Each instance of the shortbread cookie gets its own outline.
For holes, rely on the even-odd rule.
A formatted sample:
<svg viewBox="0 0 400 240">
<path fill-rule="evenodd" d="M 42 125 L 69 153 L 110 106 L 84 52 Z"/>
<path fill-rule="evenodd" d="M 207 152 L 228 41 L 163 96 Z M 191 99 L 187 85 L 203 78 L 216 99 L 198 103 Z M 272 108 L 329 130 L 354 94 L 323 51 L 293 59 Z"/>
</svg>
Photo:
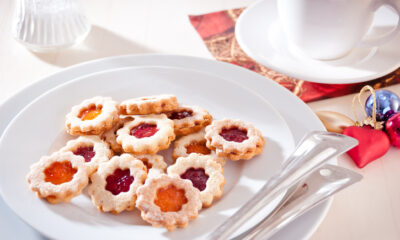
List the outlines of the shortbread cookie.
<svg viewBox="0 0 400 240">
<path fill-rule="evenodd" d="M 207 147 L 215 150 L 218 156 L 224 156 L 229 158 L 234 161 L 242 159 L 248 160 L 256 155 L 261 154 L 265 143 L 262 133 L 251 124 L 243 122 L 242 120 L 236 120 L 224 119 L 222 120 L 213 121 L 212 124 L 206 127 L 206 133 L 205 137 L 207 141 Z"/>
<path fill-rule="evenodd" d="M 129 117 L 120 117 L 119 121 L 110 129 L 106 131 L 101 134 L 101 138 L 108 143 L 113 151 L 118 154 L 123 152 L 122 146 L 116 141 L 117 135 L 116 137 L 116 132 L 121 128 L 123 127 L 124 123 L 131 121 L 135 118 L 131 116 L 127 116 Z"/>
<path fill-rule="evenodd" d="M 97 170 L 99 164 L 103 162 L 107 161 L 112 157 L 112 152 L 109 147 L 108 144 L 103 141 L 97 136 L 81 136 L 76 139 L 68 141 L 65 147 L 64 147 L 59 150 L 65 152 L 69 151 L 78 156 L 82 157 L 85 164 L 89 171 L 89 175 L 90 175 Z"/>
<path fill-rule="evenodd" d="M 198 132 L 206 126 L 210 124 L 212 120 L 212 116 L 208 112 L 208 111 L 200 107 L 196 106 L 182 106 L 177 109 L 166 113 L 168 118 L 174 121 L 174 128 L 176 136 L 187 135 L 194 132 Z"/>
<path fill-rule="evenodd" d="M 200 197 L 204 208 L 205 207 L 209 207 L 214 199 L 220 198 L 222 195 L 222 189 L 225 183 L 225 179 L 223 175 L 223 168 L 210 156 L 193 153 L 186 157 L 182 157 L 178 158 L 175 164 L 168 167 L 167 171 L 168 175 L 174 175 L 178 176 L 183 179 L 186 179 L 192 182 L 193 186 L 200 190 Z"/>
<path fill-rule="evenodd" d="M 152 169 L 157 169 L 161 172 L 164 173 L 168 165 L 167 164 L 164 160 L 163 156 L 159 155 L 156 155 L 144 154 L 142 155 L 134 155 L 134 157 L 142 161 L 146 167 L 147 168 L 147 172 Z"/>
<path fill-rule="evenodd" d="M 139 115 L 156 114 L 177 109 L 179 105 L 176 96 L 172 95 L 163 95 L 159 95 L 142 97 L 131 99 L 126 100 L 120 103 L 120 113 L 124 115 Z"/>
<path fill-rule="evenodd" d="M 66 128 L 68 133 L 72 135 L 97 135 L 113 127 L 113 125 L 117 123 L 119 119 L 118 111 L 118 103 L 114 101 L 109 97 L 102 97 L 98 96 L 93 98 L 84 100 L 82 103 L 73 107 L 72 108 L 71 112 L 66 115 Z"/>
<path fill-rule="evenodd" d="M 212 156 L 214 160 L 222 166 L 224 166 L 226 161 L 224 157 L 218 157 L 214 151 L 206 147 L 205 131 L 203 130 L 196 133 L 193 133 L 189 135 L 181 137 L 176 141 L 174 143 L 174 147 L 172 157 L 175 160 L 180 157 L 186 157 L 190 154 L 192 153 L 196 153 L 204 155 L 208 155 Z"/>
<path fill-rule="evenodd" d="M 164 227 L 171 231 L 178 227 L 185 228 L 189 221 L 194 219 L 198 216 L 198 212 L 202 206 L 199 190 L 192 185 L 190 181 L 184 180 L 176 176 L 169 176 L 165 174 L 161 174 L 153 178 L 149 178 L 143 186 L 139 187 L 137 193 L 138 197 L 136 203 L 136 207 L 141 211 L 141 215 L 144 220 L 150 223 L 155 227 Z"/>
<path fill-rule="evenodd" d="M 122 145 L 123 151 L 139 155 L 142 154 L 154 154 L 157 152 L 168 148 L 170 144 L 175 138 L 173 127 L 173 121 L 167 118 L 165 114 L 159 115 L 135 116 L 135 119 L 133 121 L 125 123 L 123 127 L 117 131 L 117 142 Z"/>
<path fill-rule="evenodd" d="M 26 176 L 31 190 L 37 193 L 38 197 L 45 198 L 49 203 L 69 202 L 74 197 L 80 195 L 83 189 L 87 186 L 89 177 L 89 172 L 83 161 L 82 157 L 74 155 L 72 152 L 56 152 L 49 156 L 43 156 L 40 161 L 32 165 L 29 174 Z"/>
<path fill-rule="evenodd" d="M 91 182 L 88 192 L 93 202 L 100 211 L 105 212 L 110 212 L 117 214 L 125 210 L 133 210 L 135 205 L 137 188 L 143 184 L 146 178 L 146 168 L 142 162 L 136 159 L 131 154 L 123 154 L 120 156 L 114 156 L 110 161 L 100 164 L 100 165 L 96 173 L 91 176 Z"/>
</svg>

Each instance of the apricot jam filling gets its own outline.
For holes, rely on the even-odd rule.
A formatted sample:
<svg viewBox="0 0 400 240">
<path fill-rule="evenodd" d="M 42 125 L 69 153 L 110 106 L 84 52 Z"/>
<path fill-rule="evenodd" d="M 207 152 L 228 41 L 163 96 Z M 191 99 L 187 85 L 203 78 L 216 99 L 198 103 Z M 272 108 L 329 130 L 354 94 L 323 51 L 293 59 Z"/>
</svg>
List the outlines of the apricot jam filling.
<svg viewBox="0 0 400 240">
<path fill-rule="evenodd" d="M 153 124 L 143 123 L 131 129 L 130 133 L 131 135 L 136 137 L 137 138 L 141 138 L 150 137 L 152 136 L 158 131 L 157 126 L 158 125 Z"/>
<path fill-rule="evenodd" d="M 194 187 L 195 187 L 201 191 L 202 191 L 206 188 L 207 184 L 207 181 L 209 177 L 205 172 L 206 171 L 202 168 L 196 168 L 198 169 L 192 168 L 188 168 L 180 177 L 183 179 L 187 179 L 191 181 Z"/>
<path fill-rule="evenodd" d="M 206 142 L 205 140 L 203 141 L 194 141 L 190 143 L 191 144 L 185 146 L 186 150 L 186 151 L 188 154 L 193 153 L 197 153 L 207 155 L 211 153 L 211 150 L 206 147 Z"/>
<path fill-rule="evenodd" d="M 44 170 L 45 177 L 45 181 L 57 185 L 68 182 L 72 180 L 74 175 L 77 171 L 77 169 L 72 167 L 72 166 L 71 162 L 67 161 L 62 161 L 64 162 L 55 162 L 53 163 Z"/>
<path fill-rule="evenodd" d="M 188 201 L 185 195 L 185 191 L 183 189 L 179 189 L 174 186 L 175 185 L 170 184 L 170 185 L 164 188 L 157 189 L 156 198 L 153 202 L 158 206 L 159 206 L 162 212 L 176 212 L 181 210 L 182 206 L 188 202 Z"/>
<path fill-rule="evenodd" d="M 233 128 L 226 129 L 222 129 L 222 132 L 221 130 L 220 134 L 224 139 L 228 141 L 241 142 L 248 139 L 247 132 L 247 130 L 240 129 L 237 127 L 231 127 Z"/>
<path fill-rule="evenodd" d="M 73 153 L 75 154 L 73 155 L 79 155 L 85 158 L 85 162 L 90 162 L 93 157 L 94 157 L 96 153 L 93 150 L 93 146 L 88 146 L 90 147 L 80 147 L 76 149 Z"/>
<path fill-rule="evenodd" d="M 97 116 L 101 114 L 102 110 L 102 106 L 99 106 L 93 105 L 89 107 L 82 110 L 79 115 L 78 117 L 84 121 L 88 120 L 92 120 L 96 118 Z"/>
<path fill-rule="evenodd" d="M 128 192 L 130 188 L 130 186 L 133 182 L 134 181 L 134 177 L 130 175 L 130 170 L 128 169 L 123 170 L 121 169 L 116 169 L 112 175 L 107 176 L 105 189 L 109 191 L 114 195 L 118 195 L 122 192 Z"/>
<path fill-rule="evenodd" d="M 175 111 L 168 114 L 168 118 L 173 120 L 177 120 L 185 118 L 192 116 L 193 112 L 189 110 L 185 110 L 181 111 Z"/>
<path fill-rule="evenodd" d="M 142 159 L 142 161 L 146 167 L 147 169 L 147 173 L 150 171 L 148 170 L 152 168 L 152 164 L 149 162 L 147 158 L 143 158 L 145 159 Z"/>
</svg>

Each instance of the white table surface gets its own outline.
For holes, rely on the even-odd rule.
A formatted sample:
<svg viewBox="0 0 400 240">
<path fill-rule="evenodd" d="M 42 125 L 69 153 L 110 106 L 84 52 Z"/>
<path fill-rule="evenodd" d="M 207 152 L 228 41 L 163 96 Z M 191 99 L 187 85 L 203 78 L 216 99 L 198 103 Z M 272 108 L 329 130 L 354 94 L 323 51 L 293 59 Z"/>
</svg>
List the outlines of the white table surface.
<svg viewBox="0 0 400 240">
<path fill-rule="evenodd" d="M 249 5 L 254 0 L 148 0 L 144 1 L 134 0 L 86 0 L 87 14 L 93 25 L 92 31 L 85 42 L 71 49 L 47 54 L 36 54 L 28 51 L 21 45 L 12 39 L 10 32 L 12 21 L 13 0 L 0 0 L 0 103 L 25 86 L 45 76 L 53 73 L 63 68 L 89 60 L 116 55 L 142 53 L 163 53 L 187 55 L 209 58 L 213 58 L 189 22 L 187 15 L 204 13 Z M 391 240 L 400 239 L 400 149 L 391 148 L 385 156 L 360 170 L 346 156 L 339 158 L 339 165 L 349 168 L 362 174 L 364 178 L 361 182 L 337 194 L 327 216 L 311 239 L 315 240 L 360 239 L 366 240 L 379 239 Z M 315 102 L 308 104 L 314 110 L 327 110 L 336 111 L 351 116 L 351 101 L 352 95 Z M 2 239 L 1 228 L 11 227 L 4 220 L 0 220 L 0 239 Z M 400 84 L 388 88 L 400 95 Z M 8 214 L 12 217 L 16 217 L 0 210 L 0 214 Z"/>
</svg>

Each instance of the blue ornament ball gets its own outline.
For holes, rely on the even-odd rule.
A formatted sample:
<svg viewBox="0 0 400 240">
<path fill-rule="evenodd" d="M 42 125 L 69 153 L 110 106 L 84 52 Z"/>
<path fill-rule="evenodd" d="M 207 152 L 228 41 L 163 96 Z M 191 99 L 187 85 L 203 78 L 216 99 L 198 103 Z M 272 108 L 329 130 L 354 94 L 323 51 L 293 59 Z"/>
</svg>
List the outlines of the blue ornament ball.
<svg viewBox="0 0 400 240">
<path fill-rule="evenodd" d="M 392 115 L 400 111 L 400 98 L 394 93 L 390 91 L 386 90 L 378 90 L 376 91 L 375 92 L 377 105 L 376 106 L 377 109 L 376 113 L 376 117 L 378 121 L 385 121 Z M 368 115 L 368 116 L 372 116 L 373 108 L 373 102 L 374 102 L 372 94 L 371 94 L 366 101 L 365 105 L 365 109 Z"/>
</svg>

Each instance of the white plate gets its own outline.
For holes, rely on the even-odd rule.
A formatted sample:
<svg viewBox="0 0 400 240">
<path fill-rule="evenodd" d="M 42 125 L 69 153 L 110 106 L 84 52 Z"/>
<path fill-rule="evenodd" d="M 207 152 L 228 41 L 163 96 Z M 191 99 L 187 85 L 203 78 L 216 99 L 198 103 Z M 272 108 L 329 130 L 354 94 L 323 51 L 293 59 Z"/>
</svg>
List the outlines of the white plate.
<svg viewBox="0 0 400 240">
<path fill-rule="evenodd" d="M 240 16 L 236 24 L 235 35 L 240 46 L 244 51 L 247 54 L 258 62 L 274 70 L 295 78 L 314 82 L 340 84 L 361 82 L 371 80 L 385 75 L 397 69 L 400 65 L 400 48 L 397 46 L 400 41 L 400 34 L 389 42 L 377 48 L 370 49 L 366 48 L 356 48 L 349 54 L 341 59 L 330 61 L 322 61 L 311 59 L 299 53 L 288 45 L 285 37 L 281 29 L 276 8 L 276 0 L 265 1 L 261 0 L 248 7 Z M 397 21 L 397 15 L 387 7 L 384 7 L 376 13 L 375 32 L 370 33 L 372 36 L 381 34 L 396 25 Z"/>
<path fill-rule="evenodd" d="M 281 116 L 262 96 L 235 82 L 198 71 L 167 67 L 139 67 L 114 70 L 92 74 L 67 83 L 53 89 L 39 97 L 17 115 L 6 130 L 0 144 L 0 154 L 2 158 L 0 165 L 0 191 L 5 201 L 22 219 L 47 236 L 57 239 L 70 239 L 107 238 L 130 239 L 133 235 L 143 239 L 189 239 L 202 239 L 243 205 L 262 187 L 273 174 L 279 171 L 282 162 L 287 158 L 294 148 L 294 141 L 289 129 Z M 25 178 L 31 164 L 37 162 L 40 157 L 49 153 L 56 146 L 63 146 L 68 138 L 64 130 L 65 114 L 69 112 L 72 106 L 92 96 L 110 96 L 119 101 L 135 97 L 152 95 L 170 93 L 177 95 L 180 102 L 190 105 L 198 104 L 206 108 L 217 120 L 226 117 L 251 122 L 262 131 L 267 143 L 262 154 L 249 161 L 243 162 L 228 162 L 224 168 L 224 174 L 227 183 L 224 187 L 224 196 L 209 208 L 203 210 L 197 219 L 184 229 L 172 232 L 150 226 L 141 219 L 139 211 L 128 212 L 118 215 L 99 213 L 87 194 L 74 198 L 70 204 L 61 204 L 53 205 L 41 200 L 28 189 Z M 272 210 L 281 199 L 277 199 L 269 205 L 268 212 Z M 164 157 L 170 162 L 170 152 L 164 152 Z M 23 152 L 18 150 L 23 146 Z"/>
<path fill-rule="evenodd" d="M 0 132 L 3 132 L 6 126 L 19 111 L 38 96 L 48 90 L 62 83 L 83 75 L 105 70 L 124 67 L 158 65 L 165 66 L 182 67 L 188 69 L 194 69 L 214 74 L 224 78 L 227 77 L 233 81 L 249 83 L 249 87 L 265 97 L 273 106 L 278 106 L 278 110 L 285 119 L 291 130 L 296 142 L 297 142 L 308 132 L 314 130 L 324 130 L 323 125 L 308 107 L 308 106 L 301 101 L 287 90 L 274 82 L 266 80 L 265 78 L 255 73 L 240 67 L 222 62 L 200 58 L 184 56 L 148 54 L 144 55 L 130 55 L 113 57 L 96 60 L 70 67 L 42 79 L 25 88 L 0 105 L 0 113 L 2 120 L 0 123 Z M 325 216 L 333 199 L 330 199 L 314 208 L 289 224 L 282 230 L 270 238 L 275 240 L 282 239 L 308 239 L 317 228 Z M 43 239 L 44 237 L 23 222 L 6 206 L 4 202 L 0 198 L 0 239 Z"/>
</svg>

